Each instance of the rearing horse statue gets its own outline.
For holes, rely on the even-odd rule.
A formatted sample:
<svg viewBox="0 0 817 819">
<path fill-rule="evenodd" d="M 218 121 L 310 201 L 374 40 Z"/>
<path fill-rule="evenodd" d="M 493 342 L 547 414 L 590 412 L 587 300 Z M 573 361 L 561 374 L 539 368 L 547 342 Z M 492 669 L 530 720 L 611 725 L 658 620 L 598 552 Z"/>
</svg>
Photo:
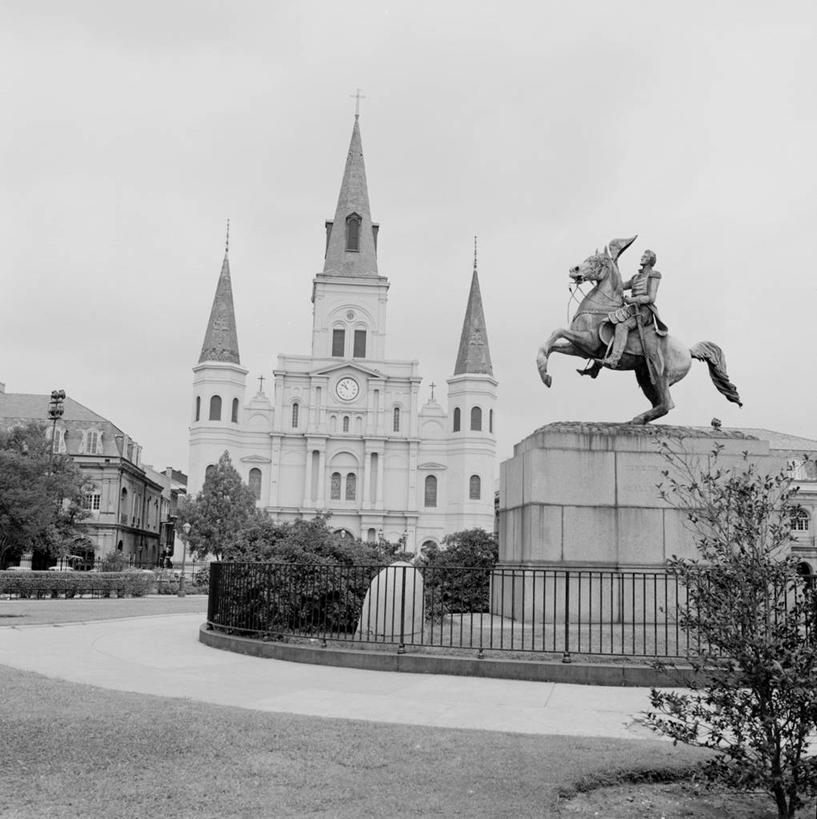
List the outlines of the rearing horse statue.
<svg viewBox="0 0 817 819">
<path fill-rule="evenodd" d="M 537 364 L 541 379 L 548 388 L 553 379 L 547 370 L 549 356 L 554 352 L 595 360 L 588 374 L 595 377 L 603 366 L 608 366 L 604 361 L 614 329 L 607 316 L 624 305 L 622 280 L 617 263 L 619 256 L 635 239 L 613 240 L 603 252 L 596 252 L 568 272 L 575 283 L 595 282 L 595 286 L 581 302 L 568 329 L 556 329 L 538 351 Z M 742 406 L 737 389 L 729 380 L 724 354 L 718 345 L 707 341 L 699 342 L 690 348 L 672 336 L 656 334 L 653 323 L 649 322 L 630 333 L 622 356 L 616 370 L 634 370 L 640 388 L 652 405 L 651 409 L 634 417 L 630 423 L 645 424 L 668 413 L 674 406 L 669 389 L 689 372 L 692 358 L 706 362 L 714 385 L 728 400 Z"/>
</svg>

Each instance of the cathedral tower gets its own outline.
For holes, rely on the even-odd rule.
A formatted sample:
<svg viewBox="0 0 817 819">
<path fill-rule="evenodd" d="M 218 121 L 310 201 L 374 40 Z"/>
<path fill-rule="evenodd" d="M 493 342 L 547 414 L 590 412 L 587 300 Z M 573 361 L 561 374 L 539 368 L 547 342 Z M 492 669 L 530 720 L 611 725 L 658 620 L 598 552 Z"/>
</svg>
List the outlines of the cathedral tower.
<svg viewBox="0 0 817 819">
<path fill-rule="evenodd" d="M 477 251 L 475 238 L 472 278 L 453 375 L 447 380 L 449 433 L 448 452 L 448 493 L 449 531 L 479 526 L 490 532 L 494 527 L 494 492 L 496 461 L 495 409 L 498 383 L 493 373 L 477 268 Z"/>
<path fill-rule="evenodd" d="M 191 410 L 189 479 L 188 491 L 192 495 L 201 490 L 207 466 L 215 464 L 226 448 L 233 452 L 233 444 L 239 444 L 242 409 L 244 405 L 247 369 L 241 368 L 229 263 L 229 220 L 224 258 L 213 301 L 198 364 L 193 367 L 193 402 Z"/>
</svg>

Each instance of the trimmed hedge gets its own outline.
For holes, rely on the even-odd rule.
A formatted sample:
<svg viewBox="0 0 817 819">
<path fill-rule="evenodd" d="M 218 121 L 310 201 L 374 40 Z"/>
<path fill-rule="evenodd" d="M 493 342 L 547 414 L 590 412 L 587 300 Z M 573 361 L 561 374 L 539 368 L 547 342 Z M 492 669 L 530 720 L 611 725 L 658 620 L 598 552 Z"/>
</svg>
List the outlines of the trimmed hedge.
<svg viewBox="0 0 817 819">
<path fill-rule="evenodd" d="M 144 596 L 155 582 L 155 575 L 149 571 L 99 572 L 6 571 L 1 571 L 0 576 L 0 594 L 24 597 L 72 597 L 89 594 L 107 596 L 114 594 L 118 597 L 131 596 Z"/>
</svg>

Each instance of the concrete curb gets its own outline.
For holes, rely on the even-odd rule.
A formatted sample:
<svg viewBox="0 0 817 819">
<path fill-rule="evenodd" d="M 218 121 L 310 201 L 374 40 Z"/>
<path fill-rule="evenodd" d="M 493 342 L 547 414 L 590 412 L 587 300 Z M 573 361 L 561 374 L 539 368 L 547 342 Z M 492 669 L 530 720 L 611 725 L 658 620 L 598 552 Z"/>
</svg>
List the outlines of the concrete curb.
<svg viewBox="0 0 817 819">
<path fill-rule="evenodd" d="M 299 644 L 268 642 L 210 630 L 205 623 L 199 629 L 199 642 L 210 647 L 251 656 L 301 663 L 378 671 L 451 675 L 590 685 L 638 687 L 660 687 L 684 685 L 692 670 L 679 666 L 677 677 L 671 677 L 647 665 L 632 663 L 623 664 L 520 660 L 449 656 L 408 653 L 402 654 L 328 647 L 324 648 Z"/>
</svg>

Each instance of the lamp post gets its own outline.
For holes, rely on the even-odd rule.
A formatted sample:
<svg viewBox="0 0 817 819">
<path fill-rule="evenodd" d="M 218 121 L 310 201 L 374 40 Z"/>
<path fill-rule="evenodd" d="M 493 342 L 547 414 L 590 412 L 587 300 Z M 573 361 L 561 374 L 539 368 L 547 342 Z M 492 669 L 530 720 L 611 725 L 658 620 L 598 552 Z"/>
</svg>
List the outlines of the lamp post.
<svg viewBox="0 0 817 819">
<path fill-rule="evenodd" d="M 52 390 L 49 403 L 48 411 L 48 415 L 52 422 L 52 442 L 49 463 L 49 474 L 52 470 L 53 458 L 56 441 L 55 436 L 57 420 L 64 414 L 64 401 L 66 394 L 64 390 Z"/>
<path fill-rule="evenodd" d="M 184 583 L 185 579 L 185 564 L 187 544 L 187 540 L 192 527 L 190 523 L 186 522 L 182 527 L 184 535 L 183 542 L 183 547 L 181 569 L 179 581 L 179 588 L 177 594 L 178 597 L 185 597 Z"/>
</svg>

